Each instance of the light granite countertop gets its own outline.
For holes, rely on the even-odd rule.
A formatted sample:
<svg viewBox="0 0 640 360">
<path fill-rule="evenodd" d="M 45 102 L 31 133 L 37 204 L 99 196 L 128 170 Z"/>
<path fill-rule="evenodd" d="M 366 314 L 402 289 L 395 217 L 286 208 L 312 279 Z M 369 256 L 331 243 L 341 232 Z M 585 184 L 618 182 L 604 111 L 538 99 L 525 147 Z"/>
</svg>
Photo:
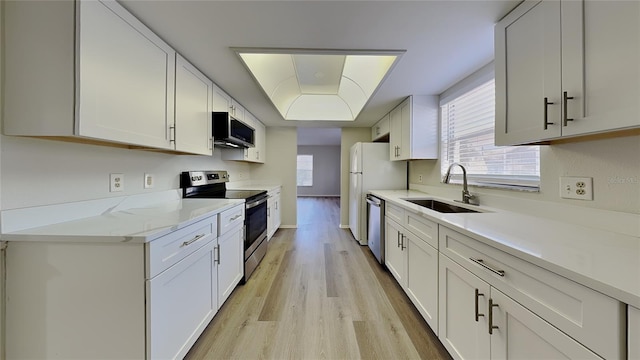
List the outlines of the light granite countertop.
<svg viewBox="0 0 640 360">
<path fill-rule="evenodd" d="M 73 242 L 120 242 L 141 243 L 150 242 L 171 232 L 182 228 L 240 204 L 244 204 L 244 200 L 232 199 L 173 199 L 166 201 L 142 206 L 103 212 L 98 215 L 75 219 L 2 233 L 2 241 Z M 76 205 L 89 208 L 94 205 L 81 204 Z M 56 207 L 52 207 L 51 211 L 56 211 Z"/>
<path fill-rule="evenodd" d="M 429 219 L 505 252 L 577 282 L 635 307 L 640 307 L 640 241 L 639 237 L 527 215 L 481 206 L 477 208 L 481 213 L 440 213 L 403 200 L 409 198 L 431 198 L 451 203 L 451 200 L 413 190 L 375 190 L 371 193 L 387 201 L 419 214 Z"/>
</svg>

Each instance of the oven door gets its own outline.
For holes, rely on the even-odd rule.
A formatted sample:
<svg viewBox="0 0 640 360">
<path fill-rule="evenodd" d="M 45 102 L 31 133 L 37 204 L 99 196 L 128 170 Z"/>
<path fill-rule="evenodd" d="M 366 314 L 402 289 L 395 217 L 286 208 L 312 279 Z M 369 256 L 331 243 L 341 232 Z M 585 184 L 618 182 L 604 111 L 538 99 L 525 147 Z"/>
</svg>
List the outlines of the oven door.
<svg viewBox="0 0 640 360">
<path fill-rule="evenodd" d="M 266 197 L 251 201 L 246 203 L 245 214 L 245 238 L 244 242 L 245 256 L 245 261 L 266 237 L 267 227 L 267 197 Z"/>
</svg>

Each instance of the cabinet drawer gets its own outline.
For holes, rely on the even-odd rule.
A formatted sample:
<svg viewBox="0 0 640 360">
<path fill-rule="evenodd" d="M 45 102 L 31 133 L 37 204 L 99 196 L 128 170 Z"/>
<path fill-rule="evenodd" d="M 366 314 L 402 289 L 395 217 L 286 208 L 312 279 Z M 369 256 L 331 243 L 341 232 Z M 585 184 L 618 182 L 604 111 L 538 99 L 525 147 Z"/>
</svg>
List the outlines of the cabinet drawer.
<svg viewBox="0 0 640 360">
<path fill-rule="evenodd" d="M 166 235 L 158 239 L 147 244 L 146 249 L 147 265 L 146 274 L 146 278 L 150 279 L 186 257 L 217 237 L 217 230 L 216 225 L 217 219 L 217 215 L 208 218 Z"/>
<path fill-rule="evenodd" d="M 622 358 L 624 349 L 624 320 L 625 313 L 623 305 L 614 299 L 481 242 L 441 226 L 439 230 L 439 248 L 441 252 L 512 298 L 533 312 L 580 342 L 604 358 Z M 502 276 L 491 270 L 504 271 Z M 471 259 L 480 260 L 487 268 Z"/>
<path fill-rule="evenodd" d="M 385 207 L 385 216 L 395 221 L 399 224 L 403 224 L 404 222 L 404 209 L 400 207 L 394 205 L 389 202 L 386 202 Z"/>
<path fill-rule="evenodd" d="M 243 203 L 234 207 L 219 214 L 218 223 L 218 234 L 222 235 L 237 225 L 244 223 L 245 214 L 244 210 L 245 206 Z"/>
<path fill-rule="evenodd" d="M 408 211 L 405 211 L 404 224 L 405 228 L 415 234 L 421 240 L 426 242 L 434 248 L 438 249 L 438 224 L 423 217 L 417 214 L 412 213 Z"/>
</svg>

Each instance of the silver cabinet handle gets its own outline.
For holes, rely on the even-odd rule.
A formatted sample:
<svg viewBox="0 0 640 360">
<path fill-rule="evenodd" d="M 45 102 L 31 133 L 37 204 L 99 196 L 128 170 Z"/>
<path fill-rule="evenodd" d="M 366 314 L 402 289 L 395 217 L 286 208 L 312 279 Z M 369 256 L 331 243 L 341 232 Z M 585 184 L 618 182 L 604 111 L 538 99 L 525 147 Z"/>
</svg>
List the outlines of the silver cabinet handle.
<svg viewBox="0 0 640 360">
<path fill-rule="evenodd" d="M 548 121 L 548 105 L 552 105 L 554 104 L 553 102 L 549 102 L 547 97 L 545 97 L 544 100 L 544 130 L 546 130 L 548 129 L 548 125 L 553 125 L 554 123 Z"/>
<path fill-rule="evenodd" d="M 406 248 L 404 240 L 405 238 L 404 234 L 401 234 L 401 250 L 407 249 Z"/>
<path fill-rule="evenodd" d="M 567 91 L 564 91 L 563 94 L 563 126 L 567 126 L 568 121 L 572 121 L 575 119 L 569 118 L 568 117 L 568 113 L 567 106 L 568 100 L 573 99 L 575 98 L 573 97 L 569 97 Z"/>
<path fill-rule="evenodd" d="M 214 260 L 217 261 L 217 264 L 220 265 L 221 254 L 220 253 L 220 244 L 217 244 L 215 248 L 217 251 L 216 250 L 217 255 L 217 259 Z"/>
<path fill-rule="evenodd" d="M 493 308 L 495 307 L 499 307 L 499 305 L 498 304 L 494 304 L 492 299 L 490 297 L 489 302 L 489 309 L 488 307 L 489 314 L 489 318 L 488 331 L 490 335 L 492 335 L 494 329 L 499 329 L 499 327 L 494 325 L 493 324 Z"/>
<path fill-rule="evenodd" d="M 198 235 L 197 235 L 192 239 L 188 241 L 183 242 L 180 246 L 181 247 L 187 246 L 199 240 L 205 236 L 205 234 L 200 234 Z"/>
<path fill-rule="evenodd" d="M 229 222 L 231 222 L 238 219 L 239 218 L 243 216 L 240 214 L 237 215 L 229 219 Z"/>
<path fill-rule="evenodd" d="M 505 271 L 503 270 L 497 270 L 492 268 L 485 264 L 483 260 L 481 259 L 475 259 L 470 257 L 469 259 L 474 262 L 486 269 L 500 276 L 504 277 L 505 275 Z"/>
<path fill-rule="evenodd" d="M 176 139 L 176 129 L 175 125 L 169 127 L 170 132 L 169 137 L 170 142 L 171 142 L 175 143 Z"/>
<path fill-rule="evenodd" d="M 483 317 L 486 315 L 479 313 L 479 298 L 480 296 L 484 297 L 484 294 L 483 294 L 478 291 L 480 290 L 476 288 L 475 291 L 475 321 L 477 322 L 479 321 L 479 317 Z"/>
</svg>

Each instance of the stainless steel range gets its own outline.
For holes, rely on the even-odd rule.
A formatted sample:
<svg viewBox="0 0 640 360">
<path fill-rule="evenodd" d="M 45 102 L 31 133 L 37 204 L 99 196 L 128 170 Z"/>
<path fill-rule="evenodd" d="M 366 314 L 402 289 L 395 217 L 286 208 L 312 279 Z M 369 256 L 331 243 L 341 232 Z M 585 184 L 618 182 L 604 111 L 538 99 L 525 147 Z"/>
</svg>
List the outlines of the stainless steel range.
<svg viewBox="0 0 640 360">
<path fill-rule="evenodd" d="M 267 250 L 267 192 L 263 190 L 226 190 L 226 182 L 230 181 L 227 171 L 188 171 L 181 174 L 180 186 L 183 190 L 183 198 L 212 198 L 245 199 L 245 207 L 244 250 L 245 250 L 244 281 L 248 279 L 265 255 Z"/>
</svg>

